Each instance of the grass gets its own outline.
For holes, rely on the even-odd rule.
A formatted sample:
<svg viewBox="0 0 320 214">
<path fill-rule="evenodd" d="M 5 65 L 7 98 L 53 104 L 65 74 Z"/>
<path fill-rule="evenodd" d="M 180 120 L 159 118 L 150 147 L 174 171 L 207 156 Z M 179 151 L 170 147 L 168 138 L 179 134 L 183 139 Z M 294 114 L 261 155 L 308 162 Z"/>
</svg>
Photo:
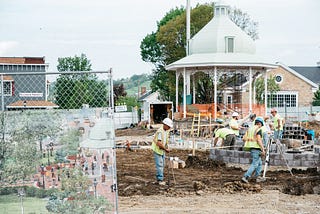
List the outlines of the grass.
<svg viewBox="0 0 320 214">
<path fill-rule="evenodd" d="M 0 198 L 0 213 L 7 214 L 12 214 L 21 213 L 21 205 L 20 198 L 16 195 L 1 195 Z M 23 197 L 23 201 L 24 213 L 27 214 L 44 214 L 49 213 L 46 209 L 45 207 L 47 203 L 47 199 L 42 199 L 30 197 Z"/>
</svg>

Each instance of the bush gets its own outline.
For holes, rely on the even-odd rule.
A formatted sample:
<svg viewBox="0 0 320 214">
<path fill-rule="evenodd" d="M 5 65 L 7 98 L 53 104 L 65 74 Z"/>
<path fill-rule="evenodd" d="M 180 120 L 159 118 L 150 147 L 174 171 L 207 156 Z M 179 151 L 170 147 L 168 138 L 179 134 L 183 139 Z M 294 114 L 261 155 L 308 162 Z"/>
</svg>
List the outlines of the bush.
<svg viewBox="0 0 320 214">
<path fill-rule="evenodd" d="M 25 186 L 16 186 L 12 187 L 4 187 L 0 188 L 0 195 L 4 195 L 17 194 L 19 189 L 23 188 L 27 197 L 32 197 L 43 198 L 51 196 L 51 195 L 58 190 L 54 189 L 40 189 L 35 187 Z"/>
</svg>

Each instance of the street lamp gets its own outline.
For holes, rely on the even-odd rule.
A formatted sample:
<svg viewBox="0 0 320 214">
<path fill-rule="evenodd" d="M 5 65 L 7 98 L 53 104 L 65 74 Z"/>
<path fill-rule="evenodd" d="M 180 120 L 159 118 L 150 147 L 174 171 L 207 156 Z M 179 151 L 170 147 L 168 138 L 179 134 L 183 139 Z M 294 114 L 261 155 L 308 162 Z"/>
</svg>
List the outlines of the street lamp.
<svg viewBox="0 0 320 214">
<path fill-rule="evenodd" d="M 44 176 L 45 172 L 44 169 L 44 165 L 43 164 L 39 167 L 41 167 L 41 173 L 43 180 L 43 189 L 45 189 L 45 181 Z"/>
<path fill-rule="evenodd" d="M 24 189 L 22 188 L 20 189 L 18 189 L 18 197 L 20 198 L 21 208 L 21 213 L 24 214 L 24 213 L 23 198 L 25 194 Z"/>
<path fill-rule="evenodd" d="M 94 189 L 94 195 L 96 199 L 97 196 L 96 188 L 98 183 L 98 182 L 96 178 L 94 178 L 94 183 L 93 181 Z"/>
</svg>

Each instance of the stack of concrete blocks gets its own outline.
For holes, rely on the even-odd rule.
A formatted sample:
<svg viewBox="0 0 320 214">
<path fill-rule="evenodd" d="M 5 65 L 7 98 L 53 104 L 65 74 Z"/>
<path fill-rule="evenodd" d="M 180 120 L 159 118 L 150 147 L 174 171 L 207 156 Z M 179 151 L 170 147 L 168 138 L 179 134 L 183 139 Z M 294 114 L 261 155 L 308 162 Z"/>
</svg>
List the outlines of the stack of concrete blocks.
<svg viewBox="0 0 320 214">
<path fill-rule="evenodd" d="M 310 139 L 307 139 L 307 132 L 303 127 L 298 125 L 299 124 L 289 124 L 284 127 L 283 138 L 283 139 L 281 142 L 286 144 L 288 148 L 298 148 L 300 147 L 313 149 L 314 145 L 314 140 Z"/>
<path fill-rule="evenodd" d="M 181 161 L 178 157 L 170 157 L 169 160 L 169 168 L 177 168 L 175 169 L 179 168 L 183 168 L 185 167 L 185 163 L 182 159 Z"/>
<path fill-rule="evenodd" d="M 286 139 L 293 139 L 304 140 L 306 135 L 306 134 L 302 127 L 296 124 L 289 124 L 285 126 L 283 132 L 283 138 Z"/>
</svg>

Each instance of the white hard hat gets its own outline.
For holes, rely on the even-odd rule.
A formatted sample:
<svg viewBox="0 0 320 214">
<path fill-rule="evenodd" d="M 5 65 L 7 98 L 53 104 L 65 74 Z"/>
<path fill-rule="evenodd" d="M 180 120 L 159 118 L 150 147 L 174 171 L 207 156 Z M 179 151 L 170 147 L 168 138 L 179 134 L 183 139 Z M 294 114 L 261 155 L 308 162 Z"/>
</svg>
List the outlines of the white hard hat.
<svg viewBox="0 0 320 214">
<path fill-rule="evenodd" d="M 233 112 L 232 117 L 238 117 L 240 115 L 236 112 Z"/>
<path fill-rule="evenodd" d="M 171 129 L 173 126 L 173 122 L 170 118 L 166 118 L 163 120 L 163 124 L 164 124 L 170 127 Z"/>
</svg>

